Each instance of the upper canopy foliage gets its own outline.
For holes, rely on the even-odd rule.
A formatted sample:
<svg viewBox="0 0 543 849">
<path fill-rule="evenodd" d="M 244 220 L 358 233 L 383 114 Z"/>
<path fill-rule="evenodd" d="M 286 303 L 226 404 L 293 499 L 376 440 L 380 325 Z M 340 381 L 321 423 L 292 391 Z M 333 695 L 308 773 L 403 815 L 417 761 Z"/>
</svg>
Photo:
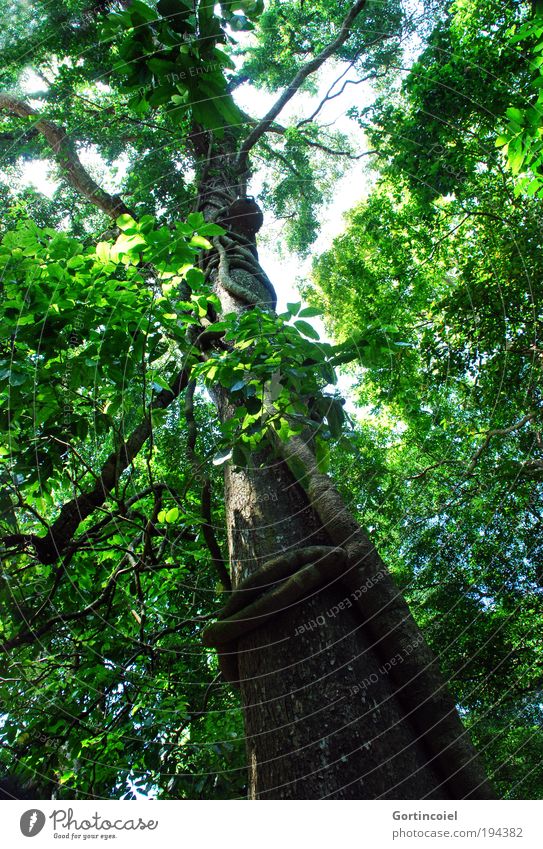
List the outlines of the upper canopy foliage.
<svg viewBox="0 0 543 849">
<path fill-rule="evenodd" d="M 534 618 L 542 618 L 541 487 L 543 466 L 541 423 L 541 199 L 522 196 L 495 143 L 497 129 L 510 98 L 528 84 L 529 72 L 510 35 L 529 10 L 521 4 L 453 3 L 447 20 L 430 36 L 429 43 L 404 80 L 397 98 L 383 97 L 358 116 L 377 151 L 380 176 L 367 199 L 348 215 L 346 230 L 316 262 L 311 299 L 324 310 L 330 327 L 341 340 L 354 335 L 360 364 L 358 398 L 378 416 L 377 424 L 368 420 L 357 437 L 361 468 L 353 475 L 350 462 L 338 457 L 346 490 L 354 491 L 361 473 L 365 482 L 359 493 L 364 519 L 374 528 L 390 562 L 394 561 L 408 597 L 429 629 L 427 633 L 455 682 L 459 701 L 469 710 L 470 726 L 505 794 L 539 797 L 542 791 L 531 765 L 541 757 L 541 653 L 534 643 Z"/>
</svg>

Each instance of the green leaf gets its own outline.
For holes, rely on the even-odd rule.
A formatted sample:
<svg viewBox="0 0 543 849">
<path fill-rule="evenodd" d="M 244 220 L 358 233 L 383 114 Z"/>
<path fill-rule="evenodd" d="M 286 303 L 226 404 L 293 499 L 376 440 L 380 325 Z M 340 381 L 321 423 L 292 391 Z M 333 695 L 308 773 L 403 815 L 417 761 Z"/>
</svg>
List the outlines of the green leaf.
<svg viewBox="0 0 543 849">
<path fill-rule="evenodd" d="M 187 224 L 194 229 L 193 230 L 197 231 L 203 226 L 205 226 L 205 218 L 201 212 L 193 212 L 188 215 L 187 220 Z"/>
<path fill-rule="evenodd" d="M 250 466 L 251 462 L 251 450 L 242 444 L 238 444 L 234 446 L 232 454 L 232 461 L 235 466 L 241 468 L 246 468 Z"/>
<path fill-rule="evenodd" d="M 156 408 L 151 411 L 151 419 L 153 427 L 157 427 L 161 426 L 164 422 L 168 415 L 168 410 L 160 408 Z"/>
<path fill-rule="evenodd" d="M 517 108 L 511 108 L 506 109 L 506 116 L 511 120 L 517 123 L 522 126 L 524 122 L 524 112 Z"/>
<path fill-rule="evenodd" d="M 10 385 L 15 386 L 19 386 L 23 384 L 27 381 L 28 377 L 26 373 L 22 372 L 18 372 L 12 369 L 9 375 L 9 381 Z"/>
<path fill-rule="evenodd" d="M 122 214 L 116 219 L 116 223 L 119 228 L 124 231 L 132 228 L 136 229 L 136 223 L 132 216 L 128 214 Z"/>
<path fill-rule="evenodd" d="M 67 268 L 72 269 L 79 269 L 85 266 L 85 262 L 82 256 L 77 255 L 72 257 L 68 260 L 66 264 Z"/>
<path fill-rule="evenodd" d="M 215 236 L 224 234 L 226 232 L 224 228 L 216 224 L 212 223 L 206 223 L 198 227 L 198 231 L 200 235 L 205 236 Z"/>
<path fill-rule="evenodd" d="M 319 340 L 320 337 L 318 333 L 308 322 L 301 320 L 295 320 L 294 325 L 299 331 L 301 333 L 310 338 L 314 340 Z"/>
<path fill-rule="evenodd" d="M 179 507 L 173 507 L 167 511 L 165 515 L 165 519 L 166 523 L 173 523 L 178 519 L 179 515 Z"/>
<path fill-rule="evenodd" d="M 330 464 L 330 448 L 328 442 L 327 442 L 321 438 L 317 437 L 315 444 L 316 448 L 316 460 L 318 469 L 322 474 L 326 474 L 329 470 Z"/>
<path fill-rule="evenodd" d="M 99 260 L 104 264 L 109 262 L 111 253 L 111 245 L 106 242 L 99 242 L 96 247 L 96 254 Z"/>
<path fill-rule="evenodd" d="M 302 309 L 299 313 L 299 318 L 307 318 L 320 316 L 323 314 L 321 310 L 313 307 L 309 307 Z"/>
<path fill-rule="evenodd" d="M 204 249 L 210 249 L 214 246 L 204 237 L 200 235 L 196 234 L 192 238 L 189 243 L 191 247 L 196 247 Z"/>
<path fill-rule="evenodd" d="M 543 184 L 541 179 L 535 178 L 528 183 L 524 188 L 524 192 L 529 196 L 534 196 L 541 188 Z"/>
<path fill-rule="evenodd" d="M 326 415 L 326 418 L 333 438 L 339 438 L 341 435 L 345 417 L 344 411 L 341 402 L 337 400 L 333 400 L 329 405 Z"/>
<path fill-rule="evenodd" d="M 516 176 L 520 171 L 523 165 L 525 158 L 525 153 L 523 149 L 520 140 L 516 140 L 508 145 L 508 163 L 514 176 Z"/>
</svg>

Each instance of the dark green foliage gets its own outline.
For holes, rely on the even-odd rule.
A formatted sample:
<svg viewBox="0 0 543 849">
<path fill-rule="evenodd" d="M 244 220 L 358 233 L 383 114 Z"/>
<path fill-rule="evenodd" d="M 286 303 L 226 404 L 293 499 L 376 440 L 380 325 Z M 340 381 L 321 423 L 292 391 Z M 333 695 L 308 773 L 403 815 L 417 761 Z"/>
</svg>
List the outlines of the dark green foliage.
<svg viewBox="0 0 543 849">
<path fill-rule="evenodd" d="M 374 414 L 340 451 L 332 451 L 332 467 L 367 525 L 373 529 L 448 677 L 498 788 L 506 796 L 540 798 L 543 791 L 535 765 L 541 752 L 541 646 L 535 634 L 542 616 L 541 545 L 542 454 L 541 449 L 541 200 L 517 199 L 513 178 L 506 173 L 493 142 L 497 119 L 513 85 L 521 87 L 526 80 L 524 65 L 509 43 L 510 27 L 525 11 L 513 4 L 475 4 L 467 11 L 458 3 L 407 76 L 394 106 L 384 99 L 372 108 L 371 140 L 380 152 L 381 178 L 367 200 L 350 213 L 347 230 L 317 262 L 311 298 L 323 309 L 335 334 L 343 340 L 347 358 L 355 356 L 360 365 L 358 397 Z M 500 56 L 500 78 L 492 73 Z"/>
<path fill-rule="evenodd" d="M 1 82 L 9 94 L 28 100 L 27 71 L 38 89 L 30 96 L 38 116 L 62 126 L 97 181 L 120 193 L 133 214 L 110 220 L 70 186 L 35 121 L 2 112 L 0 426 L 2 571 L 0 577 L 1 637 L 9 652 L 1 687 L 0 767 L 36 782 L 43 796 L 130 798 L 134 790 L 164 798 L 238 798 L 246 793 L 244 738 L 238 699 L 219 676 L 216 655 L 202 646 L 201 631 L 223 603 L 221 586 L 203 535 L 202 479 L 191 459 L 193 434 L 172 387 L 181 369 L 200 381 L 195 403 L 196 449 L 212 485 L 212 522 L 219 547 L 226 551 L 221 464 L 250 467 L 271 430 L 282 439 L 304 432 L 314 444 L 320 470 L 331 467 L 346 497 L 375 537 L 435 650 L 466 720 L 503 796 L 541 798 L 541 673 L 542 524 L 541 511 L 541 199 L 522 198 L 495 140 L 505 115 L 514 134 L 535 125 L 517 99 L 534 97 L 537 67 L 526 62 L 517 34 L 530 4 L 493 1 L 413 4 L 370 2 L 336 58 L 379 90 L 366 110 L 353 93 L 351 110 L 379 153 L 379 176 L 370 196 L 349 215 L 346 231 L 316 263 L 314 286 L 307 292 L 319 309 L 292 302 L 279 317 L 255 308 L 214 322 L 215 347 L 198 346 L 222 307 L 197 263 L 222 228 L 204 223 L 194 177 L 214 168 L 206 159 L 209 138 L 240 141 L 256 123 L 235 104 L 235 87 L 245 80 L 273 92 L 331 41 L 350 6 L 348 2 L 222 2 L 166 0 L 125 4 L 74 0 L 9 4 L 3 18 Z M 285 243 L 304 254 L 318 233 L 319 211 L 355 150 L 354 141 L 310 118 L 277 122 L 258 143 L 251 167 L 264 160 L 260 201 L 285 223 Z M 76 533 L 52 564 L 36 546 L 75 498 L 91 491 L 109 458 L 123 467 L 95 510 L 85 513 Z M 358 400 L 366 414 L 354 428 L 333 388 L 340 365 L 354 362 Z M 59 183 L 50 199 L 20 182 L 20 168 L 48 160 Z M 228 391 L 236 413 L 221 425 L 205 392 L 215 386 Z M 339 344 L 322 343 L 311 322 L 320 309 Z M 134 457 L 123 446 L 140 428 L 146 435 Z M 400 68 L 420 48 L 410 74 Z M 419 43 L 401 41 L 415 32 Z"/>
</svg>

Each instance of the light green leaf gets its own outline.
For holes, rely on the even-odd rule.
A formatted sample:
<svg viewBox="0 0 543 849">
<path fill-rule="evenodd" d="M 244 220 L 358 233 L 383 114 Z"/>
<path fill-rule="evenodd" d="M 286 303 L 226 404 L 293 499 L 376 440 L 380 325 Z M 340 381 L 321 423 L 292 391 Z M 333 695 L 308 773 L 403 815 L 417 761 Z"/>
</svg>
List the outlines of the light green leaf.
<svg viewBox="0 0 543 849">
<path fill-rule="evenodd" d="M 321 310 L 313 307 L 309 307 L 302 309 L 299 313 L 299 318 L 308 318 L 320 316 L 323 314 Z"/>
<path fill-rule="evenodd" d="M 132 228 L 136 229 L 136 223 L 132 216 L 128 214 L 123 214 L 116 219 L 116 223 L 119 228 L 124 231 Z"/>
<path fill-rule="evenodd" d="M 96 247 L 96 254 L 99 260 L 103 263 L 109 262 L 111 254 L 111 245 L 107 242 L 99 242 Z"/>
<path fill-rule="evenodd" d="M 204 249 L 211 249 L 212 245 L 207 239 L 197 234 L 194 235 L 189 243 L 191 247 L 196 247 Z"/>
</svg>

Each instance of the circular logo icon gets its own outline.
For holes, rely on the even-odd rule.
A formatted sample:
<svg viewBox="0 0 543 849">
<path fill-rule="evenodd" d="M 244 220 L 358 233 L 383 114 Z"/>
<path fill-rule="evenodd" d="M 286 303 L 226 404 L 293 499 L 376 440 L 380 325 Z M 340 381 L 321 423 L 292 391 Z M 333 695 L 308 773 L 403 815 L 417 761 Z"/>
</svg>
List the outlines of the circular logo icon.
<svg viewBox="0 0 543 849">
<path fill-rule="evenodd" d="M 41 810 L 35 809 L 30 809 L 23 813 L 20 819 L 20 828 L 23 835 L 29 837 L 36 836 L 44 827 L 46 819 L 45 815 Z"/>
</svg>

